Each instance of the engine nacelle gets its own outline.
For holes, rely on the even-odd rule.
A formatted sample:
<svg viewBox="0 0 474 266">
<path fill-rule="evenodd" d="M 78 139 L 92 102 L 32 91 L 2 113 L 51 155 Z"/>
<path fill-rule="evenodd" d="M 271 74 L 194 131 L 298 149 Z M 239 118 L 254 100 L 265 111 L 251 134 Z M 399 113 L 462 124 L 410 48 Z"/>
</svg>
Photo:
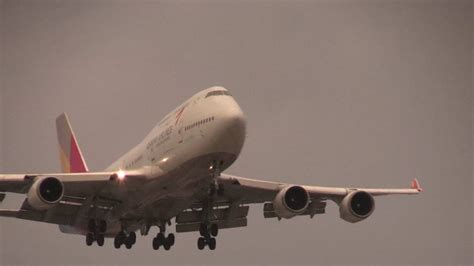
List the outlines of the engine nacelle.
<svg viewBox="0 0 474 266">
<path fill-rule="evenodd" d="M 64 187 L 62 182 L 58 178 L 54 177 L 41 177 L 35 181 L 29 190 L 27 196 L 28 203 L 34 208 L 38 210 L 45 210 L 50 208 L 54 206 L 60 202 L 64 195 Z"/>
<path fill-rule="evenodd" d="M 288 219 L 303 213 L 307 208 L 309 204 L 310 200 L 309 194 L 303 187 L 299 186 L 288 186 L 279 191 L 273 202 L 273 205 L 275 213 L 278 217 Z"/>
<path fill-rule="evenodd" d="M 374 210 L 375 205 L 374 202 L 374 198 L 368 193 L 364 191 L 354 191 L 345 196 L 340 205 L 340 215 L 341 219 L 349 222 L 354 223 L 361 221 L 367 218 L 371 215 Z"/>
</svg>

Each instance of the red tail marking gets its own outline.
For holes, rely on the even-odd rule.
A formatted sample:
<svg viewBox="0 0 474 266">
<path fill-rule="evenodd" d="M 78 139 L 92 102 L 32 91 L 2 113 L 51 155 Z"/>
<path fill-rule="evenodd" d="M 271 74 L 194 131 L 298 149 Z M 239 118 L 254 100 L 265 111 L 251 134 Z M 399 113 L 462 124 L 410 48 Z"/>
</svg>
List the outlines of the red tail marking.
<svg viewBox="0 0 474 266">
<path fill-rule="evenodd" d="M 424 191 L 423 190 L 419 184 L 418 180 L 416 178 L 412 180 L 411 184 L 411 188 L 414 189 L 418 190 L 420 192 Z"/>
<path fill-rule="evenodd" d="M 74 173 L 78 173 L 87 172 L 86 167 L 84 164 L 83 159 L 79 151 L 78 146 L 73 136 L 71 136 L 70 153 L 69 157 L 70 159 L 70 172 Z"/>
</svg>

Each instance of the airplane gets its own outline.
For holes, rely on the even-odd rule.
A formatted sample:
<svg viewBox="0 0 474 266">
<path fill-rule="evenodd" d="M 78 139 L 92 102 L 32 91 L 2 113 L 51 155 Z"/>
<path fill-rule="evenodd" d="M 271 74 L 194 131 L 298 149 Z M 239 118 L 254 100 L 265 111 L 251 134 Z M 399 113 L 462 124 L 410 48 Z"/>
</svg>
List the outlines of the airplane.
<svg viewBox="0 0 474 266">
<path fill-rule="evenodd" d="M 175 234 L 165 232 L 174 219 L 176 233 L 199 232 L 197 247 L 202 251 L 206 246 L 213 251 L 216 247 L 216 237 L 220 229 L 246 227 L 250 204 L 263 204 L 263 218 L 290 219 L 297 216 L 312 216 L 325 213 L 327 201 L 334 201 L 339 207 L 340 218 L 351 223 L 359 222 L 369 217 L 374 211 L 374 196 L 397 194 L 419 194 L 422 190 L 416 178 L 411 183 L 410 188 L 347 188 L 315 186 L 265 181 L 236 176 L 223 173 L 238 157 L 243 147 L 246 136 L 246 119 L 240 107 L 228 90 L 223 87 L 215 86 L 198 92 L 164 117 L 141 142 L 101 172 L 90 172 L 65 112 L 57 118 L 56 124 L 62 172 L 49 174 L 37 173 L 0 175 L 0 202 L 4 200 L 7 192 L 26 194 L 26 198 L 20 208 L 15 210 L 0 209 L 0 216 L 57 224 L 62 233 L 83 235 L 88 246 L 95 242 L 102 247 L 106 238 L 113 238 L 114 247 L 131 249 L 136 242 L 137 232 L 144 236 L 148 235 L 151 227 L 158 226 L 159 232 L 152 240 L 152 248 L 169 250 L 175 243 Z"/>
</svg>

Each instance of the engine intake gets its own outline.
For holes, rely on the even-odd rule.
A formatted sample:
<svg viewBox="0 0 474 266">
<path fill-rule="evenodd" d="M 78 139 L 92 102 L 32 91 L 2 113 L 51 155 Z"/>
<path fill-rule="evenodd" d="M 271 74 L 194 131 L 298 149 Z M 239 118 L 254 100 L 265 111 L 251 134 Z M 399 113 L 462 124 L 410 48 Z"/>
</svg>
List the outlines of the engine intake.
<svg viewBox="0 0 474 266">
<path fill-rule="evenodd" d="M 373 213 L 375 205 L 373 197 L 368 193 L 364 191 L 354 191 L 345 196 L 345 197 L 340 204 L 340 217 L 344 220 L 353 223 L 361 221 L 369 217 Z"/>
<path fill-rule="evenodd" d="M 307 208 L 309 204 L 310 200 L 309 194 L 303 187 L 299 186 L 287 186 L 280 191 L 275 198 L 273 203 L 275 214 L 279 217 L 288 219 L 303 213 Z"/>
<path fill-rule="evenodd" d="M 29 191 L 27 195 L 28 199 L 28 203 L 34 208 L 39 210 L 43 210 L 48 209 L 60 202 L 64 195 L 64 187 L 62 182 L 58 178 L 54 177 L 42 177 L 36 180 L 35 180 Z"/>
</svg>

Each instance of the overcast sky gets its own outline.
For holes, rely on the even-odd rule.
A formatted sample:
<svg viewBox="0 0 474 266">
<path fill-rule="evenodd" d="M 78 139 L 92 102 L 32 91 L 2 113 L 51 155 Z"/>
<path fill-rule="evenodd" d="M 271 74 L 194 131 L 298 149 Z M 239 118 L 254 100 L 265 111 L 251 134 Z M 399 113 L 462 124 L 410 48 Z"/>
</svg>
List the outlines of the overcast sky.
<svg viewBox="0 0 474 266">
<path fill-rule="evenodd" d="M 61 234 L 56 226 L 0 217 L 0 265 L 79 264 L 329 264 L 472 264 L 472 66 L 472 10 L 469 1 L 350 1 L 246 2 L 68 1 L 4 1 L 1 21 L 0 146 L 0 166 L 7 173 L 57 172 L 59 168 L 54 120 L 63 110 L 68 112 L 90 169 L 101 170 L 134 145 L 169 111 L 196 92 L 212 85 L 221 85 L 228 88 L 240 104 L 248 119 L 248 137 L 241 156 L 227 172 L 243 176 L 295 183 L 338 186 L 405 187 L 417 176 L 425 190 L 422 195 L 376 198 L 376 210 L 370 218 L 358 224 L 349 224 L 339 219 L 337 205 L 329 203 L 326 215 L 281 221 L 263 219 L 261 205 L 252 206 L 247 228 L 220 231 L 215 252 L 196 250 L 197 233 L 178 234 L 172 251 L 152 251 L 152 235 L 138 238 L 133 250 L 115 250 L 110 239 L 103 248 L 86 246 L 84 237 Z M 18 197 L 11 197 L 1 208 L 18 207 Z"/>
</svg>

